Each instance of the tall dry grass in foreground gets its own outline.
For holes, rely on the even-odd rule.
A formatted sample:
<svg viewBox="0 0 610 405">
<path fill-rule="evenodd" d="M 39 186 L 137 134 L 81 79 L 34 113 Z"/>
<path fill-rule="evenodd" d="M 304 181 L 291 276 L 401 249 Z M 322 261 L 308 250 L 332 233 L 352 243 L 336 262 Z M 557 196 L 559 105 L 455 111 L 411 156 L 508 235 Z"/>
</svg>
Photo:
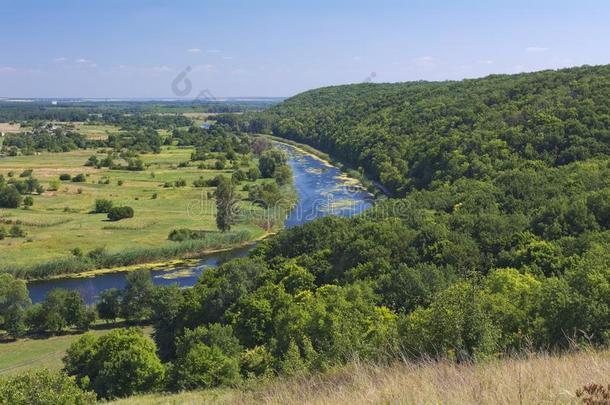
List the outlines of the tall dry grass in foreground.
<svg viewBox="0 0 610 405">
<path fill-rule="evenodd" d="M 274 380 L 251 390 L 214 390 L 179 394 L 171 396 L 143 396 L 120 401 L 121 404 L 187 404 L 216 403 L 239 404 L 259 403 L 272 404 L 364 404 L 377 403 L 400 404 L 559 404 L 582 403 L 576 396 L 576 391 L 584 385 L 593 382 L 603 384 L 610 384 L 610 351 L 598 352 L 591 351 L 559 356 L 535 354 L 523 359 L 511 359 L 475 364 L 457 364 L 446 362 L 426 362 L 418 364 L 407 362 L 396 363 L 392 366 L 377 366 L 353 364 L 332 372 L 306 377 Z"/>
</svg>

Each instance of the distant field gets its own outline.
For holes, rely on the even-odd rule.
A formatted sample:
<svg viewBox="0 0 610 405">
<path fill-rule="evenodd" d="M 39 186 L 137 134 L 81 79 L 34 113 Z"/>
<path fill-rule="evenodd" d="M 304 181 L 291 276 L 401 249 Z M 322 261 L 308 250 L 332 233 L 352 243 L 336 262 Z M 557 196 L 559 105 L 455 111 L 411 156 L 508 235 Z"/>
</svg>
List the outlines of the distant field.
<svg viewBox="0 0 610 405">
<path fill-rule="evenodd" d="M 118 134 L 120 131 L 119 127 L 112 125 L 96 124 L 92 125 L 79 122 L 75 122 L 74 125 L 76 130 L 84 135 L 90 139 L 107 139 L 109 134 Z"/>
<path fill-rule="evenodd" d="M 121 131 L 120 127 L 114 125 L 104 124 L 91 124 L 79 122 L 72 123 L 77 131 L 81 133 L 85 136 L 90 139 L 101 139 L 99 140 L 107 139 L 108 135 L 113 134 L 117 134 Z M 163 137 L 164 137 L 170 134 L 170 131 L 166 129 L 158 129 L 157 132 Z"/>
<path fill-rule="evenodd" d="M 67 349 L 81 334 L 59 336 L 41 339 L 33 339 L 29 338 L 7 343 L 0 343 L 0 376 L 8 375 L 35 368 L 47 368 L 53 370 L 61 369 L 63 366 L 62 359 Z M 103 329 L 99 330 L 93 330 L 90 332 L 99 335 L 108 333 L 111 329 Z M 152 327 L 146 327 L 144 330 L 149 336 L 152 332 Z"/>
<path fill-rule="evenodd" d="M 186 112 L 181 115 L 183 115 L 190 118 L 194 121 L 196 125 L 200 126 L 201 124 L 215 115 L 217 115 L 213 113 L 191 112 Z"/>
<path fill-rule="evenodd" d="M 207 193 L 212 192 L 214 188 L 195 188 L 192 183 L 201 176 L 205 179 L 210 179 L 221 173 L 230 176 L 232 171 L 200 170 L 195 167 L 177 168 L 178 163 L 190 160 L 191 148 L 164 147 L 162 153 L 142 155 L 142 160 L 152 165 L 146 170 L 138 172 L 122 170 L 97 169 L 83 166 L 88 157 L 96 152 L 92 150 L 80 150 L 64 153 L 46 153 L 36 156 L 23 156 L 0 158 L 0 174 L 6 175 L 12 170 L 17 177 L 24 169 L 33 169 L 33 176 L 41 181 L 46 188 L 63 173 L 77 174 L 84 173 L 88 176 L 86 183 L 62 182 L 57 191 L 46 191 L 42 196 L 34 195 L 34 206 L 30 209 L 0 209 L 0 220 L 9 223 L 4 227 L 19 221 L 27 232 L 27 238 L 7 238 L 0 241 L 0 267 L 30 265 L 71 255 L 70 251 L 78 247 L 85 253 L 95 248 L 103 247 L 112 252 L 144 247 L 156 247 L 169 246 L 175 243 L 166 239 L 170 231 L 179 228 L 186 228 L 217 232 L 215 222 L 215 200 L 207 198 Z M 105 214 L 89 214 L 98 198 L 111 199 L 115 206 L 129 205 L 135 210 L 134 218 L 108 223 Z M 258 225 L 243 222 L 234 226 L 235 231 L 248 230 L 255 239 L 266 232 Z M 165 182 L 173 182 L 183 178 L 187 184 L 186 188 L 163 187 Z M 244 199 L 240 207 L 261 210 Z M 108 178 L 110 184 L 98 184 L 99 180 Z M 122 186 L 117 185 L 120 179 L 124 182 Z M 248 195 L 242 192 L 243 199 Z M 249 182 L 243 182 L 241 187 Z"/>
<path fill-rule="evenodd" d="M 19 132 L 20 130 L 20 124 L 0 123 L 0 133 L 2 132 L 6 133 L 15 132 Z"/>
<path fill-rule="evenodd" d="M 574 393 L 585 384 L 594 383 L 606 385 L 610 374 L 610 351 L 598 352 L 585 352 L 559 356 L 538 354 L 526 359 L 511 359 L 469 364 L 459 364 L 443 362 L 397 363 L 390 366 L 351 365 L 327 373 L 290 379 L 278 379 L 249 386 L 242 389 L 220 389 L 181 393 L 173 395 L 152 394 L 117 400 L 114 405 L 175 404 L 248 404 L 253 403 L 286 405 L 295 404 L 486 404 L 582 404 Z"/>
</svg>

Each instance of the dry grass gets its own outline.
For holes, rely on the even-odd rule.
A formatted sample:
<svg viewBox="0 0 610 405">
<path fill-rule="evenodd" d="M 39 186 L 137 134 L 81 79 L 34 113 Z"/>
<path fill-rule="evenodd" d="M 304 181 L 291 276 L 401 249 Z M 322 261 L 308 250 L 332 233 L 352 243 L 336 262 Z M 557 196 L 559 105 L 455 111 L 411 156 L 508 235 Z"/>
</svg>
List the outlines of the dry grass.
<svg viewBox="0 0 610 405">
<path fill-rule="evenodd" d="M 524 359 L 514 359 L 476 364 L 457 364 L 446 362 L 430 362 L 418 364 L 408 362 L 395 364 L 391 366 L 366 366 L 355 364 L 329 373 L 287 380 L 277 380 L 250 390 L 218 390 L 184 393 L 171 396 L 150 395 L 122 400 L 119 404 L 189 404 L 212 403 L 243 404 L 255 403 L 276 404 L 368 404 L 372 403 L 403 404 L 563 404 L 580 403 L 575 394 L 576 390 L 591 382 L 606 384 L 610 382 L 610 351 L 598 352 L 583 352 L 561 356 L 537 354 Z"/>
<path fill-rule="evenodd" d="M 0 133 L 5 132 L 3 133 L 19 132 L 21 127 L 20 128 L 20 124 L 0 123 Z"/>
</svg>

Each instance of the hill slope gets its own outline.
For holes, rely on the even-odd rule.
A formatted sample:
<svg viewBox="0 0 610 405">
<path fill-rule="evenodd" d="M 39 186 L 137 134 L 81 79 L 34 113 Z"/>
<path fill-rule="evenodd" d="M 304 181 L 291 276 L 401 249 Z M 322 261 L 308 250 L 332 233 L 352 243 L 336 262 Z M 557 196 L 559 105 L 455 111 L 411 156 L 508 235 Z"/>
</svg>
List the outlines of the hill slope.
<svg viewBox="0 0 610 405">
<path fill-rule="evenodd" d="M 608 156 L 610 149 L 610 65 L 595 67 L 586 67 L 513 75 L 495 75 L 484 78 L 457 82 L 419 82 L 388 84 L 364 84 L 330 87 L 305 92 L 289 99 L 269 111 L 275 135 L 310 144 L 356 167 L 360 166 L 399 195 L 415 188 L 431 188 L 462 178 L 489 179 L 508 169 L 530 166 L 555 167 L 600 156 Z"/>
</svg>

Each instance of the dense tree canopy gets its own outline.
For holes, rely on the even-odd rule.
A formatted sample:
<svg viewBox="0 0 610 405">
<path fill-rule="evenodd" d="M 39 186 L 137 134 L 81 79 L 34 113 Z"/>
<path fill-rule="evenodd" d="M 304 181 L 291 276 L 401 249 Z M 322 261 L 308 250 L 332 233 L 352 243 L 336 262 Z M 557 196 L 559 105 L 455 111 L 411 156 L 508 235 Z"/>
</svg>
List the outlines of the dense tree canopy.
<svg viewBox="0 0 610 405">
<path fill-rule="evenodd" d="M 458 360 L 484 358 L 528 346 L 542 349 L 566 347 L 575 342 L 606 344 L 610 336 L 610 98 L 609 66 L 602 66 L 442 83 L 367 84 L 333 87 L 303 93 L 263 113 L 219 117 L 219 121 L 243 131 L 266 132 L 314 145 L 353 167 L 360 167 L 399 199 L 388 199 L 353 219 L 329 217 L 283 231 L 262 243 L 249 258 L 237 260 L 204 273 L 194 289 L 184 292 L 180 310 L 155 327 L 174 334 L 163 333 L 158 341 L 168 359 L 184 359 L 175 343 L 195 329 L 219 323 L 230 327 L 242 348 L 241 375 L 261 375 L 270 369 L 286 374 L 327 367 L 353 358 L 378 359 L 397 355 L 450 357 Z M 192 356 L 222 361 L 221 352 L 204 343 Z M 275 159 L 267 152 L 261 152 L 261 175 L 269 175 Z M 209 386 L 208 380 L 191 380 L 190 387 Z M 191 366 L 185 373 L 204 375 Z M 252 189 L 253 198 L 264 189 Z"/>
</svg>

